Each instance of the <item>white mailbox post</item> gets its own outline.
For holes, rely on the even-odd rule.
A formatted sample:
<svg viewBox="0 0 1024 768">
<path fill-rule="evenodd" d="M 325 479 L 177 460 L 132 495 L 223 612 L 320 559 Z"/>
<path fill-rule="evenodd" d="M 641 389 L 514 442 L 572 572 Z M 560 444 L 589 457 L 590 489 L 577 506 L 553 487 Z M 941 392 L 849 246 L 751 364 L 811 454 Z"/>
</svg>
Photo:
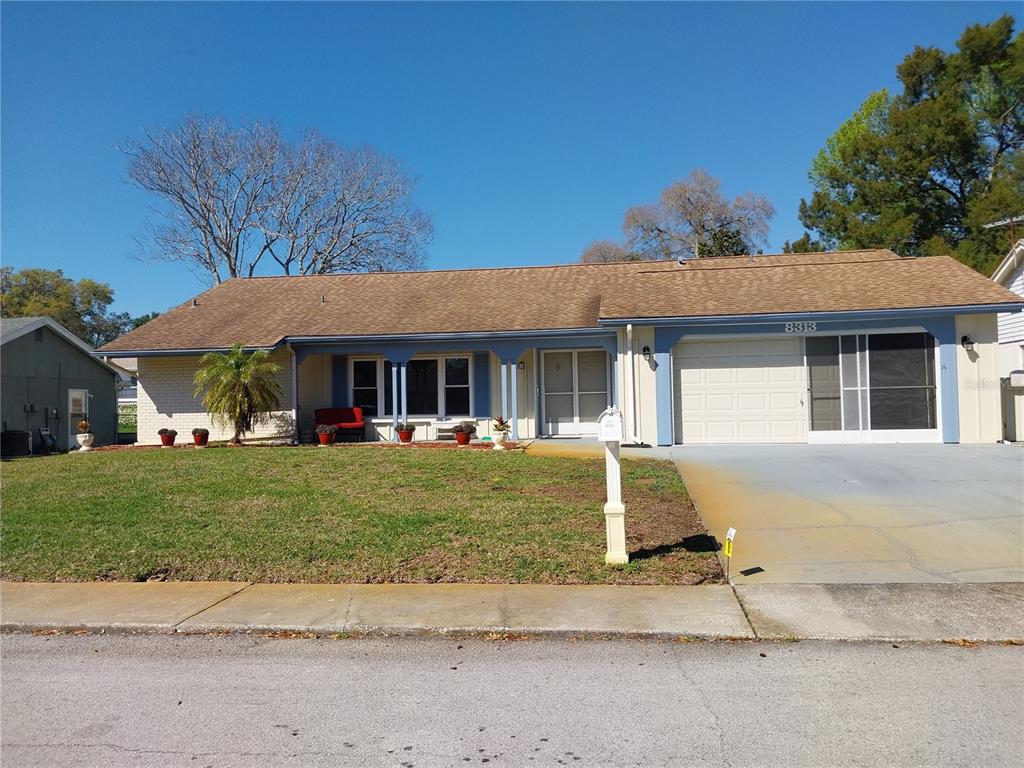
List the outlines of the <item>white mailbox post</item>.
<svg viewBox="0 0 1024 768">
<path fill-rule="evenodd" d="M 622 502 L 620 460 L 619 451 L 622 438 L 622 414 L 616 407 L 610 407 L 598 416 L 598 439 L 605 444 L 607 499 L 604 509 L 606 524 L 607 550 L 605 559 L 608 564 L 628 564 L 624 523 L 624 506 Z"/>
</svg>

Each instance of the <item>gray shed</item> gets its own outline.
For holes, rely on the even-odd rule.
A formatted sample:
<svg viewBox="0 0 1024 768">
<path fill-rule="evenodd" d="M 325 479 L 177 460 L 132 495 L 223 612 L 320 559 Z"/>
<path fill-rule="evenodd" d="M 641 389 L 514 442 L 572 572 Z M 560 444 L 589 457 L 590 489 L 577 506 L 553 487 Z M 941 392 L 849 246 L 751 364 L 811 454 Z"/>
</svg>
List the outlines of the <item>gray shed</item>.
<svg viewBox="0 0 1024 768">
<path fill-rule="evenodd" d="M 63 451 L 77 446 L 75 436 L 79 419 L 88 418 L 97 446 L 116 443 L 117 423 L 117 370 L 96 357 L 91 347 L 55 321 L 46 317 L 0 318 L 0 417 L 4 434 L 4 453 L 16 452 L 10 447 L 23 443 L 14 432 L 30 432 L 33 453 L 41 448 L 40 428 L 48 428 Z"/>
</svg>

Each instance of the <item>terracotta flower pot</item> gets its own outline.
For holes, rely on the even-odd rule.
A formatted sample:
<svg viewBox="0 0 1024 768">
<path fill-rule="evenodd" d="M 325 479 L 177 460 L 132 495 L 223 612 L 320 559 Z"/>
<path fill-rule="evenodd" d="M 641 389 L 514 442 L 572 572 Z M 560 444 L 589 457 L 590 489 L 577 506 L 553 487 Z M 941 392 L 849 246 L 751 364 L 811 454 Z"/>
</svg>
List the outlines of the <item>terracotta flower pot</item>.
<svg viewBox="0 0 1024 768">
<path fill-rule="evenodd" d="M 471 433 L 467 432 L 454 432 L 457 444 L 463 446 L 469 445 L 472 435 Z"/>
<path fill-rule="evenodd" d="M 209 434 L 194 434 L 193 436 L 194 442 L 197 447 L 204 447 L 208 444 Z"/>
<path fill-rule="evenodd" d="M 413 435 L 413 431 L 407 431 L 399 430 L 398 433 L 400 442 L 406 443 L 410 443 Z"/>
<path fill-rule="evenodd" d="M 329 445 L 334 442 L 335 434 L 331 433 L 318 432 L 317 434 L 320 445 Z"/>
<path fill-rule="evenodd" d="M 175 441 L 175 435 L 167 435 L 165 434 L 160 436 L 162 446 L 173 446 Z"/>
</svg>

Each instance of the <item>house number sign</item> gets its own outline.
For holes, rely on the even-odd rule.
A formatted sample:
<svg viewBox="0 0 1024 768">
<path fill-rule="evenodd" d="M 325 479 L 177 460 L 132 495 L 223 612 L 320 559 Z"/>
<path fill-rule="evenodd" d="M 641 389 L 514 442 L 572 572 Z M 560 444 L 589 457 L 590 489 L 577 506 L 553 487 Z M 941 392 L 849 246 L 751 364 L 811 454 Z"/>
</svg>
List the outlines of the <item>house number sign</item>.
<svg viewBox="0 0 1024 768">
<path fill-rule="evenodd" d="M 785 324 L 785 333 L 807 333 L 817 331 L 816 322 L 793 322 Z"/>
</svg>

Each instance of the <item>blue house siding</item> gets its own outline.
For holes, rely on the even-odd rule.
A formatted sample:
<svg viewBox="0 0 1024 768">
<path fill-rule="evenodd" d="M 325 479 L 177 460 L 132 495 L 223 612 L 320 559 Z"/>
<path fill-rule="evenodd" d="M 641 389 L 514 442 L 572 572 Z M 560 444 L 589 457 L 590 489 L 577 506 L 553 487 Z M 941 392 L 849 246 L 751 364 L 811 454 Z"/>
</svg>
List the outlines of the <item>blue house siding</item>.
<svg viewBox="0 0 1024 768">
<path fill-rule="evenodd" d="M 350 404 L 347 377 L 347 355 L 341 354 L 332 355 L 331 386 L 333 407 L 348 407 Z"/>
<path fill-rule="evenodd" d="M 474 386 L 474 397 L 473 410 L 475 418 L 489 418 L 491 414 L 490 393 L 490 354 L 486 352 L 475 352 L 473 356 Z"/>
</svg>

